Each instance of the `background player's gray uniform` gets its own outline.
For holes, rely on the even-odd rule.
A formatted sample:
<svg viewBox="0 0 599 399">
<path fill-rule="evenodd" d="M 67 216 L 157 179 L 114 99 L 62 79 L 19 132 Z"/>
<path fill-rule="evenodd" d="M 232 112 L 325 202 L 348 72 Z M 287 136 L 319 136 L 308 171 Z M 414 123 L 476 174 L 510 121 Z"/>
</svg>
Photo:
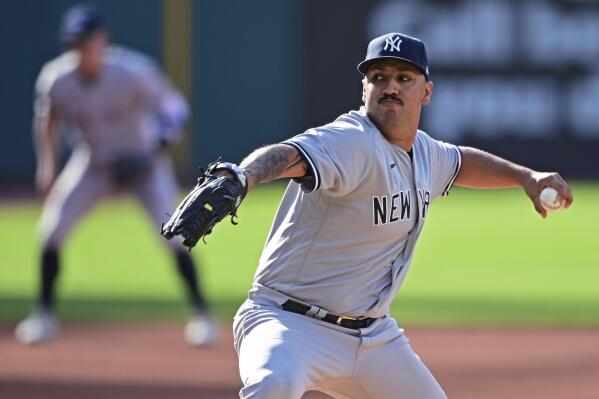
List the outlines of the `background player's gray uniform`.
<svg viewBox="0 0 599 399">
<path fill-rule="evenodd" d="M 431 200 L 447 193 L 459 171 L 461 158 L 458 147 L 434 140 L 419 130 L 412 148 L 413 159 L 403 150 L 387 141 L 368 118 L 363 109 L 343 115 L 331 124 L 310 130 L 285 142 L 295 147 L 305 158 L 314 176 L 313 185 L 304 184 L 304 190 L 295 182 L 290 183 L 280 206 L 263 252 L 248 300 L 239 310 L 234 323 L 235 345 L 239 355 L 241 376 L 244 383 L 242 398 L 299 398 L 304 391 L 318 388 L 336 397 L 411 398 L 444 398 L 444 392 L 409 346 L 403 332 L 389 315 L 389 305 L 406 276 Z M 381 318 L 367 328 L 352 330 L 319 320 L 326 312 L 345 316 Z M 312 306 L 313 318 L 281 310 L 280 305 L 290 298 Z M 269 379 L 274 375 L 282 376 L 287 370 L 297 384 L 287 387 Z M 360 382 L 367 392 L 356 391 L 355 382 Z"/>
<path fill-rule="evenodd" d="M 101 76 L 93 82 L 85 82 L 76 71 L 77 55 L 73 50 L 65 53 L 44 65 L 36 84 L 36 115 L 41 116 L 48 111 L 50 104 L 60 117 L 67 121 L 71 131 L 75 133 L 73 153 L 52 189 L 45 204 L 40 224 L 45 245 L 56 247 L 60 245 L 76 221 L 104 197 L 124 191 L 131 191 L 140 201 L 158 227 L 175 202 L 178 189 L 170 161 L 159 149 L 160 139 L 171 141 L 188 115 L 187 104 L 181 95 L 173 89 L 152 61 L 139 53 L 119 47 L 107 47 Z M 111 179 L 110 167 L 116 159 L 128 156 L 147 156 L 151 161 L 149 169 L 128 187 L 121 187 Z M 180 245 L 174 242 L 169 244 L 175 249 Z"/>
</svg>

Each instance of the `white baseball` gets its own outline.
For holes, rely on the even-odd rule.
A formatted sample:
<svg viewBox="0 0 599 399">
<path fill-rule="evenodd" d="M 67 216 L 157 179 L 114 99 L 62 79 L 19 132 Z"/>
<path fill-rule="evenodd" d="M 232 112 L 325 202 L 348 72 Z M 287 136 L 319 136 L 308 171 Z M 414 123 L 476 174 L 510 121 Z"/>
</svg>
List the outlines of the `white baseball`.
<svg viewBox="0 0 599 399">
<path fill-rule="evenodd" d="M 565 202 L 561 197 L 557 190 L 551 187 L 546 187 L 541 191 L 540 196 L 540 200 L 542 205 L 548 212 L 552 212 L 556 211 L 560 209 L 564 206 Z"/>
</svg>

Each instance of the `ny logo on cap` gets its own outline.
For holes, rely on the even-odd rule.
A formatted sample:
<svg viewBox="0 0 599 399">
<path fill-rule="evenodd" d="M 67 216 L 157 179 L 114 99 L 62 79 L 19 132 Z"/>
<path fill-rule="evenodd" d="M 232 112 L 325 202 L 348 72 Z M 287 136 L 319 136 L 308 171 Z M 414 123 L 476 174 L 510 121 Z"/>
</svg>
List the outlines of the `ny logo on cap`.
<svg viewBox="0 0 599 399">
<path fill-rule="evenodd" d="M 399 36 L 393 36 L 395 37 L 390 37 L 386 39 L 385 45 L 383 49 L 386 51 L 397 51 L 398 53 L 400 50 L 400 45 L 402 41 Z M 389 46 L 389 50 L 388 50 L 388 46 Z"/>
</svg>

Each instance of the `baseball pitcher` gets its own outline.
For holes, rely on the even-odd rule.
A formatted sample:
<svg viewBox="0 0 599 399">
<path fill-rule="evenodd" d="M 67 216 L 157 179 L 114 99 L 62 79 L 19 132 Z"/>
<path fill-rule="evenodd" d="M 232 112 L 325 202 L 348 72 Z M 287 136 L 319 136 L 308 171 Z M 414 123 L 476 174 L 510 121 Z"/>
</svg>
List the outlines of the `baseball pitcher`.
<svg viewBox="0 0 599 399">
<path fill-rule="evenodd" d="M 572 194 L 566 182 L 556 173 L 537 172 L 474 148 L 462 147 L 438 141 L 418 128 L 422 107 L 430 103 L 433 90 L 425 46 L 421 40 L 399 33 L 389 33 L 370 41 L 365 60 L 357 66 L 362 76 L 362 108 L 340 116 L 330 124 L 311 129 L 283 142 L 253 151 L 239 166 L 223 163 L 213 164 L 162 230 L 164 236 L 182 235 L 191 247 L 226 215 L 234 215 L 243 197 L 259 183 L 285 177 L 292 178 L 281 202 L 263 251 L 248 299 L 241 306 L 234 319 L 234 342 L 239 358 L 239 370 L 242 381 L 241 398 L 280 399 L 299 399 L 308 390 L 321 391 L 335 398 L 376 399 L 443 399 L 447 396 L 432 374 L 412 349 L 404 331 L 389 314 L 390 304 L 408 273 L 416 244 L 434 200 L 447 194 L 453 185 L 476 188 L 522 187 L 542 217 L 547 216 L 539 198 L 542 188 L 552 187 L 559 192 L 568 208 L 572 202 Z"/>
</svg>

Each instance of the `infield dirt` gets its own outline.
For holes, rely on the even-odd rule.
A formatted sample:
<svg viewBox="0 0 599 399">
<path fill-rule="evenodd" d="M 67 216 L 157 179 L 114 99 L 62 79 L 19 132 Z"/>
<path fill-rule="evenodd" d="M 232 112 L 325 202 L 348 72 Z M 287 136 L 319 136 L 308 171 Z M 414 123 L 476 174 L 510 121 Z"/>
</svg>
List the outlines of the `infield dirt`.
<svg viewBox="0 0 599 399">
<path fill-rule="evenodd" d="M 13 341 L 11 325 L 0 325 L 0 398 L 23 399 L 48 398 L 172 399 L 236 399 L 240 383 L 231 335 L 226 327 L 218 345 L 205 349 L 195 349 L 186 345 L 181 338 L 182 325 L 170 324 L 67 324 L 61 338 L 49 344 L 26 348 Z M 454 328 L 407 328 L 407 334 L 415 350 L 435 374 L 450 398 L 473 399 L 525 398 L 530 399 L 594 399 L 599 397 L 599 329 L 476 329 Z M 320 395 L 308 394 L 304 398 L 324 398 Z"/>
</svg>

